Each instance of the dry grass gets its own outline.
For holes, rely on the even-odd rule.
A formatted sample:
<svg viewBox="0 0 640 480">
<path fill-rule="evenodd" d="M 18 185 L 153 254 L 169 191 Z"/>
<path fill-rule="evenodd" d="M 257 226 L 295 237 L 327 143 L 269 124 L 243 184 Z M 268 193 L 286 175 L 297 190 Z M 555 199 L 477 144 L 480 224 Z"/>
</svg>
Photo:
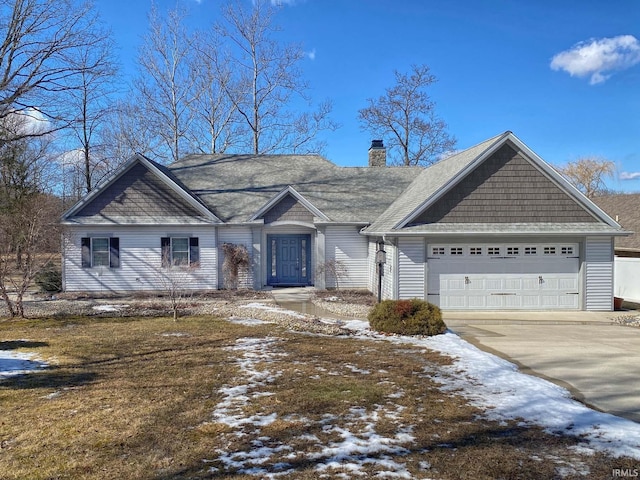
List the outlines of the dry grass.
<svg viewBox="0 0 640 480">
<path fill-rule="evenodd" d="M 357 339 L 304 335 L 283 331 L 272 325 L 244 326 L 209 317 L 191 317 L 175 322 L 170 318 L 65 319 L 0 322 L 0 348 L 35 352 L 52 364 L 48 369 L 0 382 L 0 478 L 7 479 L 135 479 L 256 478 L 242 475 L 219 460 L 220 452 L 250 451 L 259 437 L 270 444 L 290 446 L 297 456 L 287 461 L 296 467 L 296 473 L 285 478 L 318 479 L 317 463 L 301 453 L 310 448 L 307 437 L 314 434 L 323 444 L 338 440 L 336 432 L 325 428 L 329 417 L 358 426 L 359 419 L 349 419 L 354 405 L 371 412 L 387 409 L 397 412 L 396 418 L 380 418 L 375 427 L 379 435 L 394 435 L 400 424 L 413 427 L 414 441 L 394 460 L 404 463 L 414 478 L 471 479 L 508 478 L 558 478 L 558 468 L 570 467 L 567 478 L 580 478 L 579 469 L 589 469 L 590 478 L 610 478 L 612 468 L 637 468 L 637 461 L 596 456 L 582 456 L 568 448 L 580 444 L 577 439 L 545 434 L 538 429 L 478 420 L 479 412 L 458 397 L 442 393 L 430 377 L 449 360 L 418 348 Z M 277 420 L 256 432 L 239 437 L 233 427 L 212 418 L 224 397 L 219 389 L 243 383 L 236 360 L 239 353 L 232 348 L 238 340 L 248 337 L 273 341 L 273 354 L 265 368 L 274 373 L 263 390 L 271 395 L 257 396 L 246 407 L 245 414 L 277 413 Z M 327 470 L 327 479 L 349 471 Z M 376 471 L 374 464 L 364 468 L 372 477 Z M 272 462 L 283 460 L 276 455 Z"/>
</svg>

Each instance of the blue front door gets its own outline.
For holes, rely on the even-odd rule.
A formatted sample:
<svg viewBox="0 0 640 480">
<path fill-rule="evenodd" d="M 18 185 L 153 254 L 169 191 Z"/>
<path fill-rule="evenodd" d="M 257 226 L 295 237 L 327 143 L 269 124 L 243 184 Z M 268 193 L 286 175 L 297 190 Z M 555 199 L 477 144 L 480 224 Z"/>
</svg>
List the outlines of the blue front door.
<svg viewBox="0 0 640 480">
<path fill-rule="evenodd" d="M 268 285 L 310 285 L 310 235 L 267 235 L 268 249 L 267 255 L 269 260 Z"/>
</svg>

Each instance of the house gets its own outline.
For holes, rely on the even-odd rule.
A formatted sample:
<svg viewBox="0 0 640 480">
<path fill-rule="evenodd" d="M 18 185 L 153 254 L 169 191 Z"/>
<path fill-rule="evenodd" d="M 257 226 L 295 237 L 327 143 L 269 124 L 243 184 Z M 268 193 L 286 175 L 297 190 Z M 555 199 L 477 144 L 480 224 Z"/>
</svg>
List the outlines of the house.
<svg viewBox="0 0 640 480">
<path fill-rule="evenodd" d="M 427 167 L 386 167 L 386 152 L 381 141 L 374 141 L 369 151 L 369 167 L 339 167 L 318 155 L 190 155 L 166 168 L 138 154 L 64 215 L 63 278 L 65 291 L 124 292 L 161 289 L 163 278 L 179 269 L 193 290 L 223 288 L 223 243 L 246 246 L 252 265 L 241 280 L 242 286 L 259 290 L 273 286 L 313 285 L 321 289 L 335 287 L 336 280 L 324 266 L 338 261 L 347 274 L 340 281 L 340 288 L 381 289 L 383 298 L 424 298 L 446 309 L 528 309 L 612 310 L 614 238 L 628 233 L 510 132 L 506 132 Z M 387 253 L 379 283 L 376 252 L 382 249 Z"/>
<path fill-rule="evenodd" d="M 597 196 L 593 200 L 600 208 L 622 225 L 622 227 L 634 233 L 626 237 L 616 237 L 614 244 L 614 294 L 619 297 L 624 298 L 627 302 L 640 303 L 640 254 L 640 218 L 640 194 L 616 194 Z"/>
</svg>

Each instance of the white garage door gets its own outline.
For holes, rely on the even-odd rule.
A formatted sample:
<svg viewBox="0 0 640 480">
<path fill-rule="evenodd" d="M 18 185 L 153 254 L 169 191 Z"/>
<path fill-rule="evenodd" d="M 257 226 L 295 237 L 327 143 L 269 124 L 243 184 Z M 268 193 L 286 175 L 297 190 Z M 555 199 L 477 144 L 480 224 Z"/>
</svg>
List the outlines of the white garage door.
<svg viewBox="0 0 640 480">
<path fill-rule="evenodd" d="M 577 244 L 494 244 L 428 245 L 428 273 L 427 282 L 428 300 L 445 309 L 458 310 L 475 309 L 498 310 L 502 309 L 545 310 L 566 309 L 579 310 L 579 261 Z"/>
</svg>

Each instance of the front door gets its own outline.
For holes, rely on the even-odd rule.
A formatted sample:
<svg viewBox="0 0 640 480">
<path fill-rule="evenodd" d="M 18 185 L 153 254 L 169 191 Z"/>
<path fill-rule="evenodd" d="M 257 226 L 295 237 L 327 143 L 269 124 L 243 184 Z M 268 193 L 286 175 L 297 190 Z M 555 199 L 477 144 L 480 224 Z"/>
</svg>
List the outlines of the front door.
<svg viewBox="0 0 640 480">
<path fill-rule="evenodd" d="M 267 255 L 269 260 L 268 270 L 268 279 L 267 283 L 270 285 L 286 285 L 290 286 L 299 285 L 310 285 L 310 247 L 311 239 L 310 235 L 267 235 L 268 249 Z"/>
</svg>

